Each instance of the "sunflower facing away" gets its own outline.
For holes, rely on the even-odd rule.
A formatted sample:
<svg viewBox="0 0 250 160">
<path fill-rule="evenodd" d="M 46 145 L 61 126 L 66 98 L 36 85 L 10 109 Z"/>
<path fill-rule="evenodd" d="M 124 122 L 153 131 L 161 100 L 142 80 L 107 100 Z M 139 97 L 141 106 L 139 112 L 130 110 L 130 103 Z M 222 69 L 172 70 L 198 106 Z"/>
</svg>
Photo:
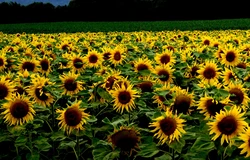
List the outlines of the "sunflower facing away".
<svg viewBox="0 0 250 160">
<path fill-rule="evenodd" d="M 243 120 L 246 118 L 243 118 L 245 112 L 241 113 L 241 109 L 240 109 L 235 106 L 228 111 L 229 110 L 222 111 L 222 109 L 218 115 L 217 113 L 213 122 L 208 122 L 207 124 L 210 128 L 209 127 L 210 132 L 209 133 L 210 135 L 215 134 L 212 138 L 212 140 L 215 140 L 221 136 L 221 144 L 222 146 L 225 140 L 229 145 L 231 145 L 233 141 L 232 137 L 233 138 L 244 131 L 245 127 L 249 126 L 248 125 L 248 123 Z"/>
<path fill-rule="evenodd" d="M 133 152 L 137 152 L 138 148 L 139 150 L 140 135 L 138 131 L 136 129 L 127 127 L 120 127 L 120 129 L 119 130 L 115 130 L 114 133 L 108 136 L 108 142 L 112 143 L 112 147 L 115 148 L 115 147 L 120 148 L 121 152 L 123 153 L 131 156 Z"/>
<path fill-rule="evenodd" d="M 50 92 L 44 90 L 44 86 L 45 87 L 52 84 L 49 80 L 48 78 L 37 76 L 39 77 L 34 77 L 33 76 L 32 81 L 30 86 L 28 86 L 27 90 L 26 90 L 31 97 L 33 97 L 37 104 L 44 106 L 50 106 L 54 101 L 54 99 Z"/>
<path fill-rule="evenodd" d="M 125 87 L 124 83 L 122 86 L 117 85 L 114 89 L 110 91 L 111 96 L 115 99 L 113 100 L 114 104 L 114 109 L 118 112 L 123 113 L 124 109 L 128 112 L 132 111 L 135 107 L 135 105 L 134 101 L 136 97 L 139 97 L 138 92 L 139 91 L 133 90 L 133 85 L 128 85 L 130 86 Z"/>
<path fill-rule="evenodd" d="M 80 74 L 75 74 L 74 72 L 70 72 L 67 74 L 64 73 L 62 76 L 58 77 L 61 79 L 62 83 L 62 87 L 64 90 L 62 94 L 71 95 L 77 94 L 77 93 L 83 89 L 82 84 L 84 83 L 77 80 L 77 79 L 79 75 Z"/>
<path fill-rule="evenodd" d="M 250 155 L 250 129 L 248 126 L 247 130 L 239 135 L 239 140 L 240 138 L 243 142 L 238 148 L 242 149 L 240 153 L 241 154 L 247 153 L 246 154 L 245 158 L 249 157 Z"/>
<path fill-rule="evenodd" d="M 179 141 L 179 139 L 182 135 L 182 134 L 186 133 L 184 129 L 183 128 L 185 120 L 180 118 L 180 116 L 176 116 L 178 115 L 172 113 L 170 110 L 166 110 L 165 114 L 153 120 L 156 122 L 150 123 L 149 127 L 156 127 L 150 132 L 155 132 L 154 137 L 157 137 L 155 138 L 159 139 L 159 143 L 162 145 L 167 142 L 170 144 L 172 142 L 176 140 Z"/>
<path fill-rule="evenodd" d="M 88 52 L 88 53 L 84 58 L 84 62 L 85 62 L 87 67 L 92 68 L 92 67 L 97 68 L 101 66 L 103 61 L 103 59 L 102 55 L 95 50 L 92 50 Z"/>
<path fill-rule="evenodd" d="M 9 98 L 7 102 L 3 104 L 3 108 L 6 110 L 1 113 L 4 117 L 5 121 L 3 121 L 9 125 L 22 125 L 28 122 L 33 120 L 34 118 L 35 111 L 34 111 L 32 102 L 29 99 L 29 98 L 23 95 L 18 94 L 14 95 L 13 93 L 13 97 Z"/>
<path fill-rule="evenodd" d="M 57 120 L 61 121 L 58 124 L 63 131 L 67 131 L 65 132 L 69 135 L 73 130 L 77 130 L 77 131 L 81 130 L 85 130 L 84 129 L 83 125 L 87 123 L 87 118 L 88 120 L 90 115 L 84 112 L 87 109 L 81 108 L 80 107 L 81 101 L 77 101 L 79 102 L 74 102 L 70 107 L 69 105 L 66 109 L 62 110 L 58 109 L 56 111 L 59 115 L 57 119 Z"/>
<path fill-rule="evenodd" d="M 213 61 L 206 61 L 205 64 L 205 66 L 199 69 L 197 72 L 199 75 L 196 77 L 199 78 L 201 81 L 201 83 L 209 84 L 213 84 L 218 82 L 218 79 L 220 75 L 219 68 L 218 68 L 216 63 Z"/>
</svg>

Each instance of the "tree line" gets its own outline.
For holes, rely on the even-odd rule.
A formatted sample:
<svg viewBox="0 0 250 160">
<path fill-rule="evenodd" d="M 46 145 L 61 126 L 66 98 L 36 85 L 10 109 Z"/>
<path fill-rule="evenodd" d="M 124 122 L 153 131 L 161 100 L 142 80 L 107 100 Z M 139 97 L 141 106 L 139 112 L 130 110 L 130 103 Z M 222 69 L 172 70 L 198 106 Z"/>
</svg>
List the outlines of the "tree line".
<svg viewBox="0 0 250 160">
<path fill-rule="evenodd" d="M 4 2 L 0 3 L 0 16 L 1 14 L 0 23 L 18 23 L 41 22 L 73 21 L 155 21 L 178 20 L 195 20 L 218 19 L 250 18 L 248 6 L 243 4 L 245 4 L 243 0 L 239 0 L 233 3 L 219 3 L 214 0 L 212 0 L 200 3 L 198 1 L 186 0 L 115 0 L 71 0 L 68 5 L 60 6 L 55 6 L 50 3 L 35 2 L 26 6 L 13 2 L 8 3 Z"/>
</svg>

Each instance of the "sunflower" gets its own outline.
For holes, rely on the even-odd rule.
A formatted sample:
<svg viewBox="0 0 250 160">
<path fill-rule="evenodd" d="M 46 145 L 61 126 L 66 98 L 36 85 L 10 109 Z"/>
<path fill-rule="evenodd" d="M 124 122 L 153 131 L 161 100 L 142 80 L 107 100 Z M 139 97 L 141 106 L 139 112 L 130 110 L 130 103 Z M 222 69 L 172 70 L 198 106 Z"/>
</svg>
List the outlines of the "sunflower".
<svg viewBox="0 0 250 160">
<path fill-rule="evenodd" d="M 57 120 L 61 121 L 57 124 L 61 127 L 58 129 L 62 129 L 63 131 L 67 131 L 66 132 L 69 136 L 70 134 L 73 130 L 77 130 L 77 131 L 81 130 L 85 130 L 84 129 L 83 125 L 87 123 L 87 118 L 88 120 L 90 115 L 84 112 L 87 109 L 81 108 L 80 107 L 81 101 L 77 101 L 79 102 L 75 102 L 70 106 L 66 105 L 68 106 L 67 108 L 63 110 L 58 109 L 57 108 L 56 113 L 60 114 L 57 119 Z"/>
<path fill-rule="evenodd" d="M 115 81 L 114 83 L 114 87 L 121 87 L 123 84 L 125 87 L 126 88 L 131 85 L 131 83 L 128 79 L 128 77 L 124 78 L 122 76 L 122 78 Z"/>
<path fill-rule="evenodd" d="M 121 72 L 117 70 L 114 70 L 110 69 L 105 72 L 107 72 L 104 77 L 104 82 L 102 86 L 104 88 L 107 90 L 111 90 L 113 87 L 116 80 L 122 79 Z"/>
<path fill-rule="evenodd" d="M 237 77 L 233 71 L 227 68 L 226 67 L 224 71 L 222 71 L 221 75 L 222 73 L 223 80 L 223 84 L 227 85 L 232 82 L 238 79 L 237 78 Z"/>
<path fill-rule="evenodd" d="M 150 132 L 155 132 L 154 137 L 157 137 L 155 138 L 159 139 L 159 143 L 162 145 L 167 142 L 170 144 L 172 142 L 176 140 L 179 141 L 179 140 L 182 135 L 182 134 L 186 133 L 184 129 L 183 128 L 185 120 L 180 118 L 180 114 L 178 117 L 177 115 L 172 113 L 171 111 L 167 109 L 164 115 L 153 120 L 156 122 L 150 123 L 149 127 L 156 127 Z"/>
<path fill-rule="evenodd" d="M 62 83 L 62 87 L 64 90 L 62 94 L 71 95 L 71 96 L 78 93 L 79 91 L 83 90 L 82 84 L 84 83 L 77 80 L 77 79 L 79 75 L 80 74 L 75 74 L 74 72 L 70 72 L 67 74 L 64 73 L 62 76 L 58 77 L 61 79 Z"/>
<path fill-rule="evenodd" d="M 0 100 L 7 99 L 9 99 L 14 91 L 15 91 L 14 87 L 16 86 L 9 80 L 7 80 L 5 76 L 1 76 L 0 81 Z"/>
<path fill-rule="evenodd" d="M 73 71 L 80 72 L 82 72 L 84 69 L 84 58 L 79 54 L 71 53 L 70 56 L 69 67 L 71 68 L 72 66 Z"/>
<path fill-rule="evenodd" d="M 166 110 L 168 106 L 163 102 L 170 101 L 171 101 L 173 97 L 172 96 L 172 92 L 173 88 L 174 88 L 176 87 L 171 88 L 170 84 L 165 84 L 160 88 L 156 88 L 154 92 L 155 92 L 155 94 L 152 98 L 154 99 L 153 103 L 157 103 L 158 107 L 159 108 L 163 110 Z M 166 91 L 170 91 L 164 95 L 161 94 L 161 95 L 156 92 L 163 92 Z"/>
<path fill-rule="evenodd" d="M 220 101 L 216 100 L 213 98 L 209 96 L 208 97 L 205 93 L 205 96 L 200 98 L 198 105 L 198 110 L 201 110 L 200 113 L 204 114 L 205 118 L 205 120 L 209 119 L 210 118 L 214 118 L 216 114 L 220 112 L 222 110 L 224 110 L 224 106 L 228 103 L 224 100 L 225 101 Z"/>
<path fill-rule="evenodd" d="M 159 76 L 158 81 L 160 83 L 164 84 L 173 82 L 173 76 L 172 74 L 175 69 L 172 68 L 168 65 L 163 64 L 165 65 L 160 65 L 155 67 L 154 73 Z"/>
<path fill-rule="evenodd" d="M 242 149 L 240 153 L 241 154 L 247 153 L 245 157 L 246 158 L 250 156 L 250 128 L 248 127 L 245 132 L 244 132 L 239 135 L 239 140 L 240 138 L 243 142 L 238 148 Z"/>
<path fill-rule="evenodd" d="M 213 61 L 206 61 L 204 67 L 201 67 L 197 72 L 199 75 L 196 77 L 199 78 L 201 81 L 201 83 L 210 84 L 211 82 L 211 84 L 219 82 L 218 81 L 218 79 L 220 75 L 219 69 L 220 70 L 217 66 L 217 64 Z"/>
<path fill-rule="evenodd" d="M 105 46 L 101 48 L 104 61 L 105 60 L 111 59 L 110 58 L 112 50 L 110 47 L 106 46 Z"/>
<path fill-rule="evenodd" d="M 161 53 L 157 53 L 155 56 L 155 60 L 158 65 L 169 64 L 170 66 L 174 64 L 175 62 L 175 57 L 173 55 L 173 51 L 171 50 L 166 49 Z"/>
<path fill-rule="evenodd" d="M 103 59 L 102 55 L 95 50 L 92 50 L 88 52 L 88 53 L 84 58 L 84 62 L 86 63 L 87 67 L 93 68 L 91 67 L 93 67 L 97 68 L 101 66 L 103 61 Z"/>
<path fill-rule="evenodd" d="M 130 156 L 131 156 L 133 152 L 137 152 L 137 151 L 139 148 L 139 143 L 141 139 L 140 137 L 140 133 L 135 129 L 133 128 L 125 127 L 121 126 L 119 130 L 114 130 L 114 133 L 108 136 L 108 142 L 112 143 L 112 147 L 114 148 L 116 147 L 120 148 L 121 152 Z"/>
<path fill-rule="evenodd" d="M 37 67 L 39 64 L 40 63 L 36 60 L 35 59 L 23 58 L 21 61 L 20 65 L 19 63 L 19 68 L 20 72 L 22 72 L 26 70 L 30 72 L 35 72 L 37 68 Z"/>
<path fill-rule="evenodd" d="M 137 72 L 145 70 L 151 71 L 153 70 L 152 61 L 147 58 L 148 57 L 142 57 L 144 58 L 139 58 L 135 61 L 134 61 L 133 65 L 134 63 L 134 68 L 135 72 Z"/>
<path fill-rule="evenodd" d="M 136 97 L 139 97 L 138 92 L 138 91 L 132 89 L 133 87 L 133 85 L 128 85 L 130 86 L 125 87 L 125 85 L 121 85 L 123 86 L 116 86 L 113 91 L 112 89 L 110 92 L 111 96 L 115 99 L 111 102 L 114 102 L 114 109 L 118 112 L 123 113 L 124 109 L 128 112 L 132 111 L 135 107 L 135 105 L 134 101 Z"/>
<path fill-rule="evenodd" d="M 172 104 L 171 105 L 171 110 L 176 113 L 178 114 L 181 113 L 185 114 L 190 113 L 191 110 L 190 107 L 193 106 L 194 102 L 194 95 L 193 93 L 189 93 L 188 90 L 182 89 L 179 87 L 174 87 L 176 88 L 172 89 L 174 97 L 173 98 L 174 100 Z"/>
<path fill-rule="evenodd" d="M 237 83 L 230 83 L 226 88 L 225 86 L 225 90 L 227 90 L 230 94 L 229 100 L 238 106 L 240 106 L 245 110 L 248 106 L 249 96 L 248 98 L 247 91 L 249 89 L 243 88 L 244 84 L 239 83 L 235 82 Z"/>
<path fill-rule="evenodd" d="M 95 73 L 96 75 L 100 76 L 104 76 L 108 70 L 108 67 L 101 65 Z"/>
<path fill-rule="evenodd" d="M 18 94 L 14 95 L 14 93 L 12 97 L 7 99 L 9 101 L 3 104 L 3 108 L 6 110 L 1 113 L 1 114 L 5 116 L 3 117 L 5 120 L 4 122 L 8 123 L 8 125 L 22 125 L 28 122 L 33 120 L 34 119 L 33 115 L 34 117 L 35 112 L 33 108 L 33 104 L 29 99 L 29 98 L 23 95 Z"/>
<path fill-rule="evenodd" d="M 221 58 L 221 63 L 227 66 L 236 66 L 239 62 L 240 58 L 239 60 L 240 55 L 239 51 L 232 45 L 228 45 L 228 46 L 223 49 L 222 49 L 224 53 L 221 54 L 222 60 Z"/>
<path fill-rule="evenodd" d="M 6 55 L 3 51 L 0 55 L 0 71 L 4 71 L 2 70 L 6 67 L 4 66 L 7 65 L 7 60 Z"/>
<path fill-rule="evenodd" d="M 215 134 L 213 138 L 212 136 L 212 140 L 216 140 L 220 135 L 221 137 L 221 145 L 223 145 L 224 141 L 225 141 L 231 145 L 233 141 L 233 138 L 244 131 L 245 127 L 249 126 L 248 125 L 248 123 L 243 120 L 246 118 L 243 118 L 245 112 L 241 113 L 241 110 L 235 106 L 228 110 L 230 111 L 226 110 L 222 111 L 222 109 L 218 115 L 217 113 L 213 122 L 209 122 L 206 124 L 210 127 L 209 130 L 210 130 L 209 134 L 212 135 L 214 132 Z"/>
<path fill-rule="evenodd" d="M 136 86 L 140 89 L 142 93 L 147 92 L 153 92 L 153 85 L 156 83 L 154 79 L 152 78 L 154 77 L 148 76 L 142 76 L 144 77 L 139 77 L 139 80 L 141 80 L 141 82 L 139 82 Z"/>
<path fill-rule="evenodd" d="M 122 45 L 118 45 L 112 50 L 109 60 L 114 66 L 120 65 L 118 64 L 122 64 L 122 63 L 126 56 L 125 55 L 125 51 L 126 51 L 125 47 L 121 46 Z"/>
<path fill-rule="evenodd" d="M 41 72 L 43 74 L 47 75 L 52 71 L 51 68 L 51 61 L 50 63 L 51 58 L 47 58 L 46 56 L 43 56 L 43 58 L 39 58 L 39 64 L 40 68 L 39 72 Z"/>
<path fill-rule="evenodd" d="M 188 78 L 194 78 L 199 75 L 197 71 L 201 68 L 200 64 L 196 63 L 196 61 L 194 61 L 194 63 L 190 65 L 187 66 L 187 72 L 185 73 L 185 77 Z"/>
<path fill-rule="evenodd" d="M 34 99 L 39 105 L 46 106 L 46 105 L 49 106 L 53 103 L 54 99 L 52 95 L 47 91 L 45 90 L 45 87 L 54 83 L 50 82 L 48 78 L 37 76 L 34 75 L 32 78 L 31 83 L 32 84 L 28 86 L 26 91 L 27 91 L 30 96 L 34 98 Z"/>
</svg>

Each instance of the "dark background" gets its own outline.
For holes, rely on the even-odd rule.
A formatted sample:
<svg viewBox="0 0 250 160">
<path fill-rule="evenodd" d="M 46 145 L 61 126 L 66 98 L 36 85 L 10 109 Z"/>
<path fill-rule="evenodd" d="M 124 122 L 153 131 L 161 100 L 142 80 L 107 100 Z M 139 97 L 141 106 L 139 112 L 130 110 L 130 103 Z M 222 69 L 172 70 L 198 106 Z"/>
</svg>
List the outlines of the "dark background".
<svg viewBox="0 0 250 160">
<path fill-rule="evenodd" d="M 68 5 L 62 6 L 55 6 L 49 3 L 35 2 L 26 6 L 21 5 L 15 2 L 5 3 L 7 2 L 0 3 L 0 23 L 19 23 L 42 22 L 77 21 L 156 21 L 179 20 L 202 20 L 225 19 L 250 18 L 250 8 L 246 1 L 241 0 L 235 1 L 229 1 L 225 2 L 218 0 L 217 1 L 213 0 L 198 2 L 199 1 L 185 0 L 73 0 Z"/>
</svg>

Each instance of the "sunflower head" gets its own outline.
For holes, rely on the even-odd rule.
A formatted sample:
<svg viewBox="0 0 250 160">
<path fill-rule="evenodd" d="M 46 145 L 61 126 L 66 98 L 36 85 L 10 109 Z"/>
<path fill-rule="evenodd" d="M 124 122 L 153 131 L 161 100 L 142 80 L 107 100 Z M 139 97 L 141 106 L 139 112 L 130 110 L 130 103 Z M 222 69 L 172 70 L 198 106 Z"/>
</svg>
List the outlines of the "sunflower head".
<svg viewBox="0 0 250 160">
<path fill-rule="evenodd" d="M 223 47 L 225 48 L 221 50 L 223 50 L 223 54 L 221 54 L 222 59 L 221 62 L 223 64 L 227 66 L 236 66 L 239 62 L 240 58 L 239 60 L 240 55 L 239 50 L 237 48 L 230 44 L 229 44 L 225 47 Z"/>
<path fill-rule="evenodd" d="M 159 65 L 161 66 L 156 66 L 154 73 L 159 76 L 158 81 L 159 82 L 163 84 L 165 84 L 173 82 L 173 74 L 172 76 L 173 71 L 175 70 L 168 65 Z"/>
<path fill-rule="evenodd" d="M 242 149 L 240 153 L 241 154 L 247 153 L 246 154 L 245 158 L 249 157 L 250 155 L 250 128 L 248 127 L 245 132 L 244 132 L 239 135 L 239 139 L 243 141 L 243 142 L 238 148 Z"/>
<path fill-rule="evenodd" d="M 144 58 L 140 58 L 136 60 L 133 64 L 134 66 L 135 72 L 139 72 L 145 70 L 152 71 L 153 67 L 152 66 L 152 61 L 145 57 Z"/>
<path fill-rule="evenodd" d="M 155 59 L 156 63 L 160 65 L 166 64 L 171 65 L 175 63 L 175 58 L 173 54 L 173 50 L 165 49 L 162 53 L 158 53 L 156 54 Z"/>
<path fill-rule="evenodd" d="M 92 50 L 88 52 L 88 53 L 84 58 L 84 60 L 87 66 L 91 68 L 91 67 L 95 67 L 96 68 L 101 66 L 103 59 L 102 55 L 95 50 Z"/>
<path fill-rule="evenodd" d="M 121 152 L 125 154 L 127 154 L 131 156 L 133 152 L 135 152 L 139 149 L 140 135 L 138 131 L 136 129 L 127 127 L 122 127 L 118 130 L 114 131 L 114 133 L 108 136 L 108 141 L 112 143 L 113 148 L 115 147 L 120 148 Z"/>
</svg>

